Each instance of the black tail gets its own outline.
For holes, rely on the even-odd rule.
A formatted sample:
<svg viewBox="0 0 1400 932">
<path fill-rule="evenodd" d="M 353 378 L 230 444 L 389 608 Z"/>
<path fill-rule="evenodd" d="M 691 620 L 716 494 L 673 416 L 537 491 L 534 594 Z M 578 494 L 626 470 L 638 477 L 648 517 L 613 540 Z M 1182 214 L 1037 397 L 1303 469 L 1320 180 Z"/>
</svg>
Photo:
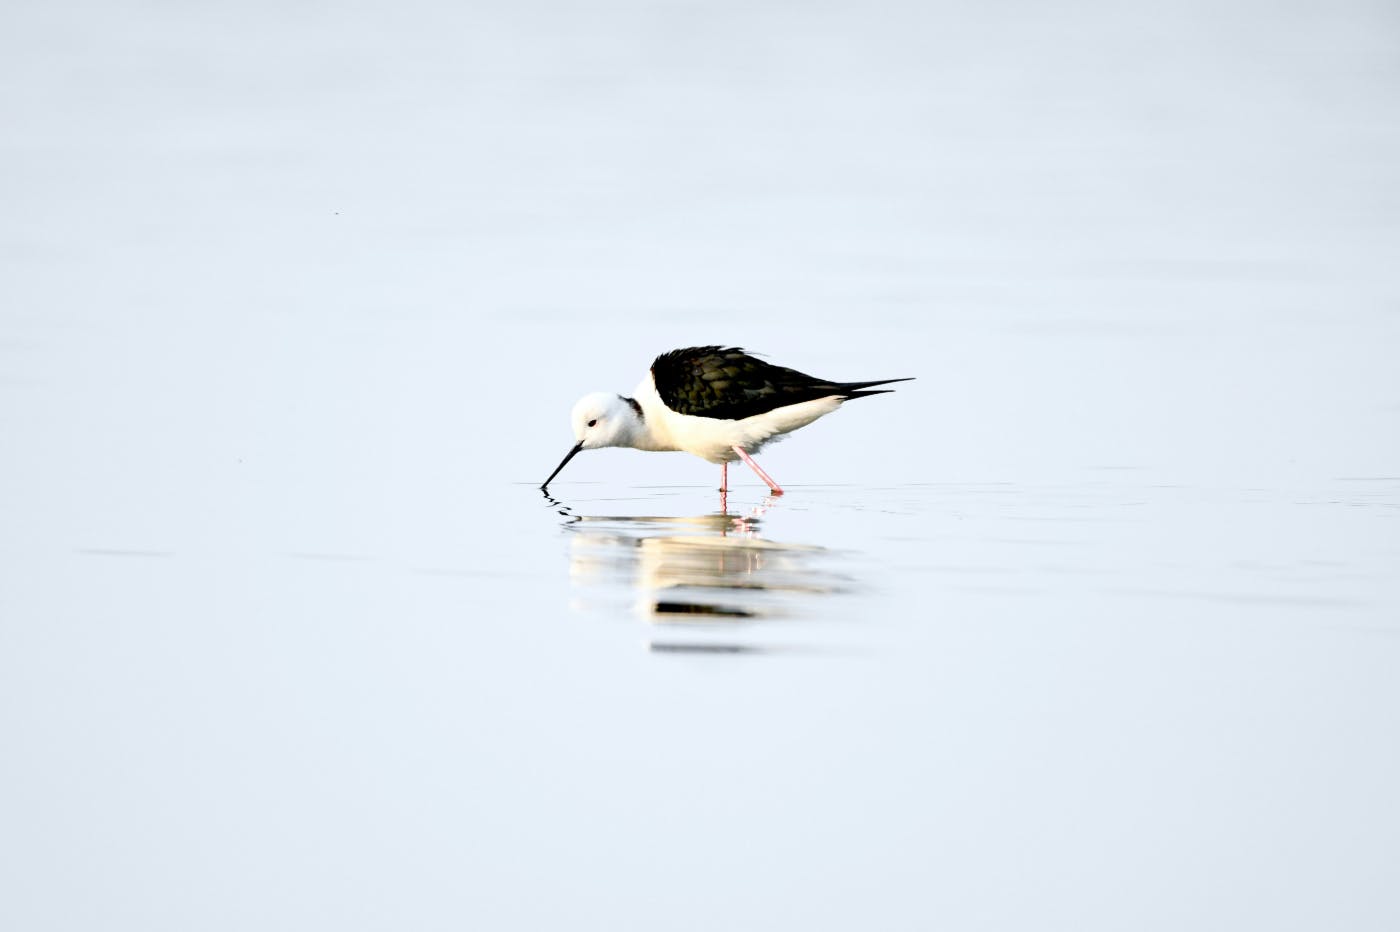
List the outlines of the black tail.
<svg viewBox="0 0 1400 932">
<path fill-rule="evenodd" d="M 915 377 L 907 377 L 894 379 L 859 382 L 843 383 L 838 384 L 839 394 L 846 399 L 858 398 L 893 392 L 889 389 L 865 390 L 875 386 L 905 381 L 911 381 Z"/>
</svg>

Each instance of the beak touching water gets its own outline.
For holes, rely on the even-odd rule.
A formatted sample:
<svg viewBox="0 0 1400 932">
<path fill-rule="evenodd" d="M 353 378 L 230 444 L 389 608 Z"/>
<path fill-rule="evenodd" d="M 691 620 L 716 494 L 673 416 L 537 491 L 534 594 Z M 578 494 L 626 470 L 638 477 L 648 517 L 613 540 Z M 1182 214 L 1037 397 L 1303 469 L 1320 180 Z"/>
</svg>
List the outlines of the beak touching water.
<svg viewBox="0 0 1400 932">
<path fill-rule="evenodd" d="M 583 449 L 583 442 L 579 441 L 568 453 L 556 468 L 540 487 L 542 490 L 547 489 L 549 484 L 576 454 Z"/>
</svg>

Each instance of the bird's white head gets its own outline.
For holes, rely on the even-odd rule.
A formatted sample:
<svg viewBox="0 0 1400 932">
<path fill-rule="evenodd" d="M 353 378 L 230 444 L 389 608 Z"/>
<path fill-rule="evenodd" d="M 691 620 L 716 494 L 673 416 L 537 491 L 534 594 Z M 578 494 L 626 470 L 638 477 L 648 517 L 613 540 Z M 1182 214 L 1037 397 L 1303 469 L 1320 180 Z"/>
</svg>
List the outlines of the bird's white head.
<svg viewBox="0 0 1400 932">
<path fill-rule="evenodd" d="M 631 440 L 641 425 L 641 420 L 629 401 L 615 393 L 595 392 L 581 398 L 572 409 L 571 422 L 574 435 L 582 450 L 631 446 Z"/>
<path fill-rule="evenodd" d="M 597 392 L 582 397 L 574 406 L 571 415 L 571 423 L 577 443 L 541 487 L 545 488 L 573 457 L 582 450 L 610 447 L 625 447 L 634 446 L 638 437 L 646 430 L 643 419 L 634 402 L 617 394 Z"/>
</svg>

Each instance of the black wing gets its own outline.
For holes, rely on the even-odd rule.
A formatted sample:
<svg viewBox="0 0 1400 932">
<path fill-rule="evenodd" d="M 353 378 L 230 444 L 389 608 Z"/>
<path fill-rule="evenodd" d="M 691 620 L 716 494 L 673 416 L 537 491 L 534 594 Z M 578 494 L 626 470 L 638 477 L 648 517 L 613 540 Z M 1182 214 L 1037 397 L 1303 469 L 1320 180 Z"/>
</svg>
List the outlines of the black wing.
<svg viewBox="0 0 1400 932">
<path fill-rule="evenodd" d="M 882 392 L 861 390 L 903 379 L 842 383 L 819 379 L 792 369 L 772 365 L 747 354 L 737 347 L 706 346 L 680 349 L 659 356 L 652 364 L 651 370 L 658 394 L 668 408 L 682 414 L 720 419 L 743 419 L 785 406 L 837 395 L 850 399 Z"/>
</svg>

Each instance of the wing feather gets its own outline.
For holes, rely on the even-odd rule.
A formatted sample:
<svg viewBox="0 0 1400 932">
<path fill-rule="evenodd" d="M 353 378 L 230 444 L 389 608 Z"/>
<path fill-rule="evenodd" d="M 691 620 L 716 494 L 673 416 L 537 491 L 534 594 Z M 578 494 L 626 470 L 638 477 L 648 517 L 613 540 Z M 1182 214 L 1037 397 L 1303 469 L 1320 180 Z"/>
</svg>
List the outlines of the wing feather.
<svg viewBox="0 0 1400 932">
<path fill-rule="evenodd" d="M 746 353 L 741 348 L 716 346 L 681 348 L 659 356 L 652 364 L 651 370 L 658 394 L 669 408 L 681 414 L 720 419 L 741 419 L 765 413 L 776 408 L 836 395 L 846 395 L 875 383 L 838 383 L 820 379 L 788 368 L 769 364 Z"/>
</svg>

